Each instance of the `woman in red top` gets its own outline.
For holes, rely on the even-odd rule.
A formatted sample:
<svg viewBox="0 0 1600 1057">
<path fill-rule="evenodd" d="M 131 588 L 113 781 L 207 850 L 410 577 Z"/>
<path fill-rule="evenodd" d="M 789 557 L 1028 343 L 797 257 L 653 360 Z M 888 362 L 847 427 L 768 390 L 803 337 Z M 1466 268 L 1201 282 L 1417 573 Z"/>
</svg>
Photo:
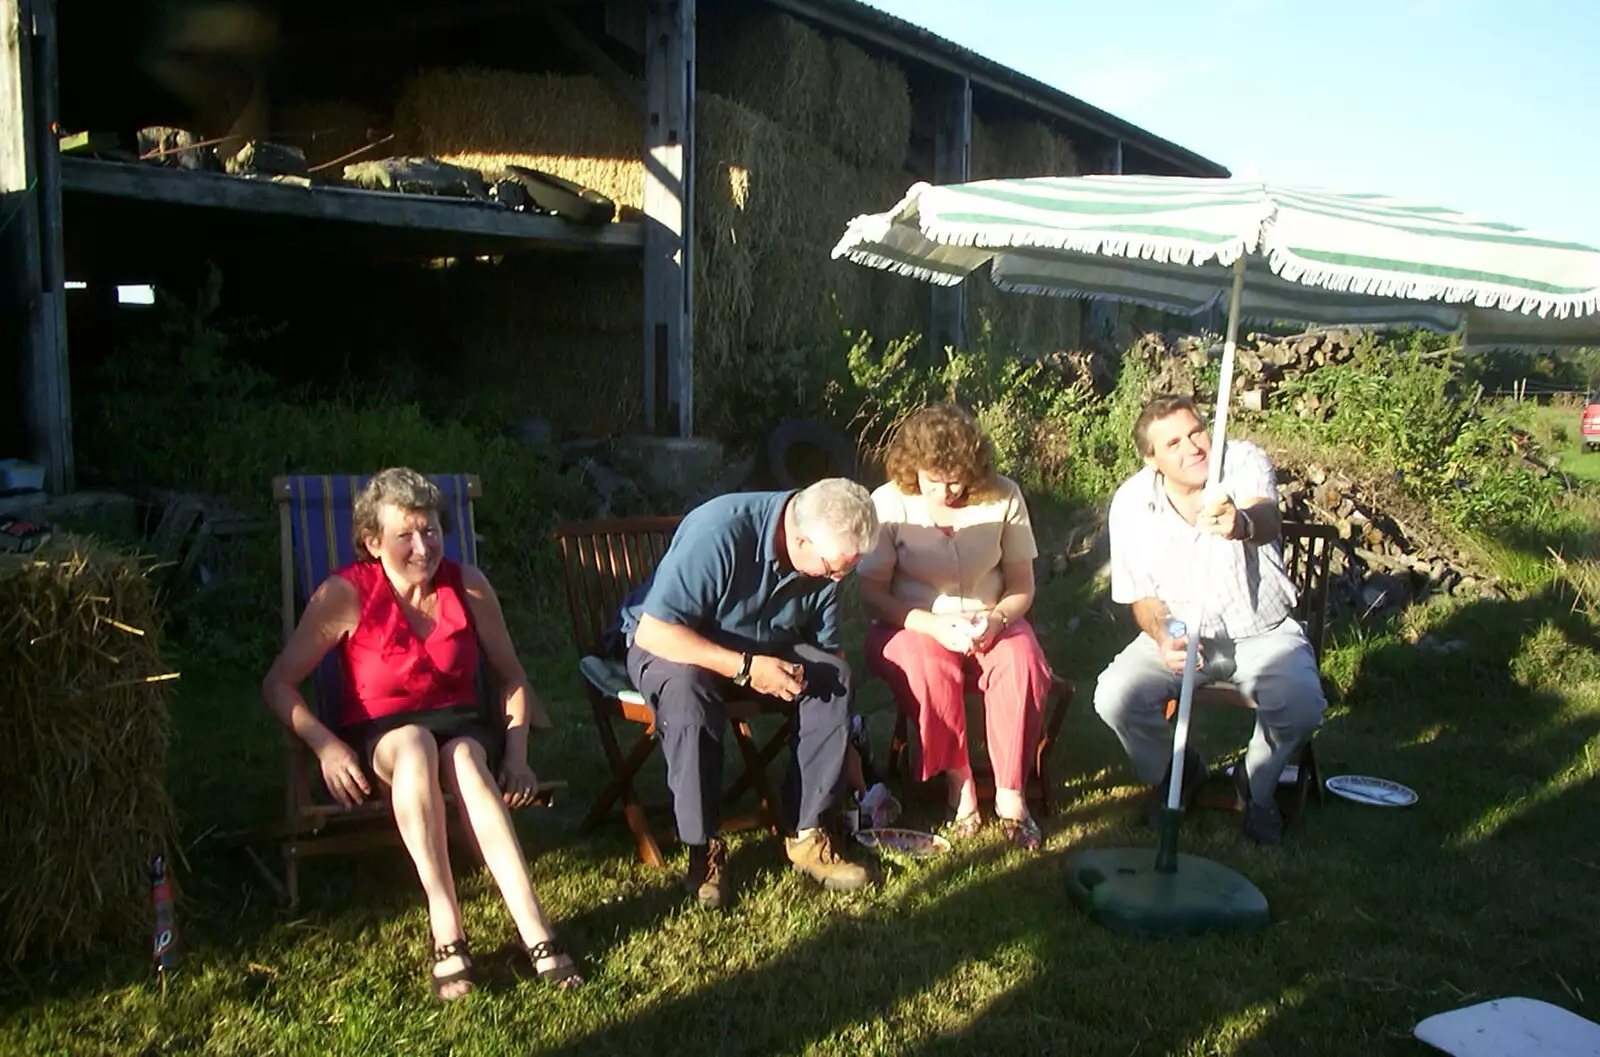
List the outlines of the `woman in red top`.
<svg viewBox="0 0 1600 1057">
<path fill-rule="evenodd" d="M 339 803 L 352 807 L 381 788 L 388 794 L 397 824 L 426 894 L 434 944 L 433 991 L 441 999 L 456 998 L 473 990 L 472 966 L 448 858 L 443 788 L 450 787 L 498 885 L 538 975 L 564 989 L 577 986 L 582 978 L 538 901 L 507 808 L 525 805 L 537 792 L 537 779 L 526 763 L 528 727 L 551 725 L 515 654 L 496 595 L 480 570 L 443 558 L 439 489 L 416 471 L 397 467 L 375 475 L 354 502 L 353 531 L 358 561 L 328 577 L 313 594 L 293 635 L 265 677 L 262 690 L 265 703 L 317 756 L 326 786 Z M 317 719 L 297 689 L 331 649 L 340 650 L 345 690 L 337 732 Z M 475 681 L 480 647 L 502 688 L 505 729 L 494 729 L 477 709 Z"/>
</svg>

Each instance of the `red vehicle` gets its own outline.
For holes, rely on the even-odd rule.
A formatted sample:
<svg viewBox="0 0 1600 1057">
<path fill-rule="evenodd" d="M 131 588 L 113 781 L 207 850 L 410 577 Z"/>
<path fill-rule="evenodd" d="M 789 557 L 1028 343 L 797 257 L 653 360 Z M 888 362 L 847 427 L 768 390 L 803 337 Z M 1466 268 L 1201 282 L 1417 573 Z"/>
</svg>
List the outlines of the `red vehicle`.
<svg viewBox="0 0 1600 1057">
<path fill-rule="evenodd" d="M 1586 452 L 1600 449 L 1600 388 L 1595 388 L 1588 396 L 1582 412 L 1581 436 L 1581 449 Z"/>
</svg>

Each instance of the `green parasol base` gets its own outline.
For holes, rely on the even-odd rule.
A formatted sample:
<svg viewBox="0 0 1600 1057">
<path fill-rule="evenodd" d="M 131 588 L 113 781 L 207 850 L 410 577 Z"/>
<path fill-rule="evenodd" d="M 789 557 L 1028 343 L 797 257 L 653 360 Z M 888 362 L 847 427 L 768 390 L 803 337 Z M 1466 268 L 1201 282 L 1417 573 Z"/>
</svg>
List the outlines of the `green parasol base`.
<svg viewBox="0 0 1600 1057">
<path fill-rule="evenodd" d="M 1119 848 L 1088 850 L 1075 855 L 1069 865 L 1068 892 L 1097 923 L 1130 936 L 1164 938 L 1194 936 L 1209 932 L 1242 931 L 1262 928 L 1270 923 L 1267 898 L 1241 874 L 1208 859 L 1174 852 L 1175 869 L 1158 869 L 1155 849 Z"/>
</svg>

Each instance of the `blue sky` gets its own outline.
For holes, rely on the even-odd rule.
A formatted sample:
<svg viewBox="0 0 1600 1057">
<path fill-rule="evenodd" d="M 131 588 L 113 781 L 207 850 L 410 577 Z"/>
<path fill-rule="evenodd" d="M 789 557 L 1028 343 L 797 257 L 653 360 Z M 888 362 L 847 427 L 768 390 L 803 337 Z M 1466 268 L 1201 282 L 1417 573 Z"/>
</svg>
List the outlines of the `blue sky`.
<svg viewBox="0 0 1600 1057">
<path fill-rule="evenodd" d="M 879 8 L 1060 89 L 1231 168 L 1236 175 L 1349 191 L 1371 191 L 1418 199 L 1600 246 L 1600 0 L 1345 0 L 1337 5 L 1309 0 L 929 0 L 867 0 Z"/>
</svg>

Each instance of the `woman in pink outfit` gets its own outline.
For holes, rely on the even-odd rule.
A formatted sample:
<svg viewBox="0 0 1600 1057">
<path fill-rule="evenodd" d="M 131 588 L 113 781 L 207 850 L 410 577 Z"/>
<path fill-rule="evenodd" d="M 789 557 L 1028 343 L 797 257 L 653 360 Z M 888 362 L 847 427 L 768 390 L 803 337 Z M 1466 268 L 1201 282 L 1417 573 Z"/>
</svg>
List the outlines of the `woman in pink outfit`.
<svg viewBox="0 0 1600 1057">
<path fill-rule="evenodd" d="M 1040 829 L 1027 810 L 1025 788 L 1041 732 L 1043 708 L 1051 677 L 1047 661 L 1026 616 L 1034 597 L 1033 562 L 1038 553 L 1024 499 L 1016 483 L 996 472 L 992 445 L 965 410 L 940 404 L 917 412 L 903 423 L 889 445 L 886 462 L 890 480 L 872 494 L 883 529 L 876 549 L 858 567 L 861 597 L 873 622 L 866 641 L 866 663 L 891 686 L 898 705 L 915 723 L 920 739 L 919 780 L 944 773 L 954 820 L 949 832 L 958 838 L 974 835 L 983 823 L 968 753 L 964 692 L 970 685 L 983 694 L 988 749 L 996 786 L 994 810 L 1013 842 L 1032 851 L 1041 845 Z"/>
</svg>

